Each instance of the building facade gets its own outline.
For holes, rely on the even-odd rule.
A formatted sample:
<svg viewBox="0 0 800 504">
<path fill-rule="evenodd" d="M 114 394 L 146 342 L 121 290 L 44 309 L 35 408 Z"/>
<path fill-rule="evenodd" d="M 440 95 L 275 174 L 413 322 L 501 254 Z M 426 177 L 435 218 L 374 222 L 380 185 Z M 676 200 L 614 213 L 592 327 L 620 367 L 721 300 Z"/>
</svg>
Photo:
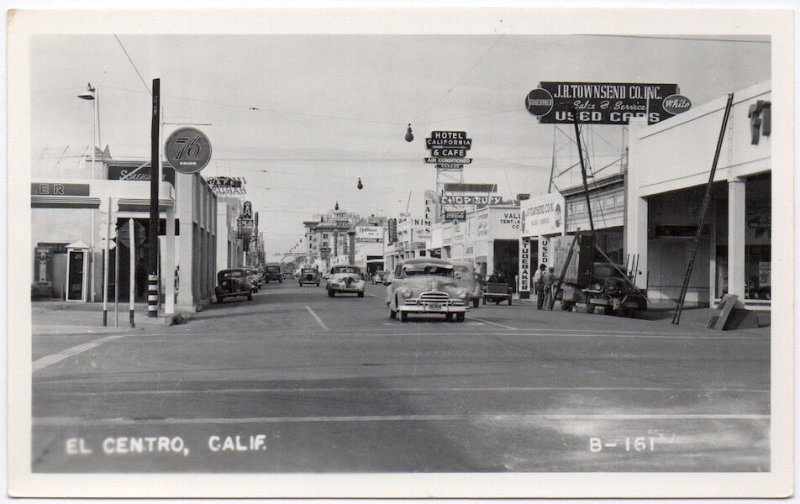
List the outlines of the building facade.
<svg viewBox="0 0 800 504">
<path fill-rule="evenodd" d="M 657 124 L 650 126 L 638 122 L 631 125 L 629 165 L 627 185 L 626 249 L 639 257 L 640 270 L 647 273 L 637 276 L 637 285 L 646 289 L 651 300 L 677 300 L 687 267 L 727 102 L 725 96 Z M 686 297 L 687 305 L 714 305 L 724 293 L 736 294 L 749 309 L 768 309 L 770 305 L 771 265 L 771 123 L 770 119 L 771 97 L 770 82 L 764 82 L 734 93 L 734 99 L 711 192 L 711 199 Z"/>
<path fill-rule="evenodd" d="M 444 259 L 463 260 L 473 261 L 476 271 L 487 277 L 495 275 L 512 285 L 516 284 L 515 278 L 518 274 L 519 254 L 518 246 L 520 223 L 520 208 L 518 204 L 501 204 L 488 206 L 464 212 L 465 218 L 462 222 L 457 220 L 440 222 L 433 225 L 430 247 Z"/>
<path fill-rule="evenodd" d="M 216 220 L 216 197 L 198 175 L 177 175 L 171 167 L 164 165 L 161 171 L 158 229 L 151 230 L 149 224 L 151 171 L 148 163 L 136 160 L 114 160 L 107 150 L 96 158 L 95 167 L 87 160 L 65 169 L 35 164 L 32 173 L 31 196 L 31 243 L 33 262 L 32 297 L 61 299 L 69 301 L 98 302 L 103 300 L 106 237 L 110 235 L 108 266 L 108 297 L 118 292 L 120 301 L 129 301 L 131 288 L 136 301 L 146 301 L 146 270 L 150 233 L 158 233 L 158 262 L 161 298 L 166 310 L 175 310 L 176 303 L 186 310 L 194 310 L 208 302 L 214 286 L 214 260 L 216 253 L 216 231 L 211 229 Z M 134 230 L 132 244 L 127 228 L 131 222 Z M 62 179 L 49 176 L 51 172 L 66 175 Z"/>
</svg>

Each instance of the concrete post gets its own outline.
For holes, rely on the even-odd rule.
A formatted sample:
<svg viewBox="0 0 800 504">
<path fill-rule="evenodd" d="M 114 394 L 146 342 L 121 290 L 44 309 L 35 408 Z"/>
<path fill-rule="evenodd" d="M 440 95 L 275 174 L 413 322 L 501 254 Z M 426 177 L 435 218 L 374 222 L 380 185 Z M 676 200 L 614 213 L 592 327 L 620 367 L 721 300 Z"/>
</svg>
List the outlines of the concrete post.
<svg viewBox="0 0 800 504">
<path fill-rule="evenodd" d="M 165 314 L 170 315 L 175 313 L 175 241 L 175 211 L 174 204 L 166 208 L 166 236 L 165 253 L 162 259 L 162 266 L 164 271 L 162 273 L 165 283 Z"/>
<path fill-rule="evenodd" d="M 179 261 L 180 269 L 178 297 L 177 303 L 180 308 L 190 311 L 194 311 L 193 281 L 194 273 L 194 261 L 193 252 L 194 248 L 193 199 L 193 175 L 176 172 L 176 201 L 178 205 L 177 216 L 180 222 L 180 232 Z"/>
<path fill-rule="evenodd" d="M 745 270 L 745 237 L 746 233 L 745 206 L 746 187 L 743 179 L 735 178 L 728 181 L 728 293 L 738 295 L 740 300 L 744 300 L 746 283 Z"/>
<path fill-rule="evenodd" d="M 634 282 L 637 287 L 643 289 L 647 288 L 648 254 L 648 226 L 649 212 L 648 201 L 644 198 L 634 198 L 630 214 L 632 218 L 628 222 L 632 224 L 632 228 L 629 237 L 633 244 L 631 249 L 631 254 L 638 254 L 638 264 Z"/>
</svg>

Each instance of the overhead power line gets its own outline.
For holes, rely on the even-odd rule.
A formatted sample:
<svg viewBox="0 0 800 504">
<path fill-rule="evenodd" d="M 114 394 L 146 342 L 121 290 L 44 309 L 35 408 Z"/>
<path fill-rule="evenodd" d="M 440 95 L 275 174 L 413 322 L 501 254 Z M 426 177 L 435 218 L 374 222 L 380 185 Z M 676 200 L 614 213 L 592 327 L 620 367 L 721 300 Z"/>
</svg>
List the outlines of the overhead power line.
<svg viewBox="0 0 800 504">
<path fill-rule="evenodd" d="M 152 93 L 144 78 L 142 76 L 136 65 L 130 56 L 126 49 L 124 45 L 115 33 L 114 36 L 127 58 L 133 67 L 133 68 L 139 77 L 141 81 L 148 93 L 152 96 Z"/>
</svg>

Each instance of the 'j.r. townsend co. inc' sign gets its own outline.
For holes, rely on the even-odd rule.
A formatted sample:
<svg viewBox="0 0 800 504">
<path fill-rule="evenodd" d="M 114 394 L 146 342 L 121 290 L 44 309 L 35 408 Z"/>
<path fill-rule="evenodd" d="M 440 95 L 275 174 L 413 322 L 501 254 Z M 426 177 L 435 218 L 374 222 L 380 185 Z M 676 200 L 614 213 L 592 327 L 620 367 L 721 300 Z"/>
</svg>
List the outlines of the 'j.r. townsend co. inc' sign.
<svg viewBox="0 0 800 504">
<path fill-rule="evenodd" d="M 558 193 L 552 193 L 520 202 L 520 208 L 522 228 L 521 233 L 521 237 L 532 237 L 545 235 L 558 234 L 564 230 L 564 217 L 565 201 L 563 196 Z"/>
<path fill-rule="evenodd" d="M 649 125 L 657 123 L 686 110 L 691 106 L 691 102 L 679 95 L 678 84 L 597 83 L 571 82 L 541 82 L 540 87 L 531 91 L 526 97 L 525 105 L 528 111 L 539 118 L 540 123 L 573 123 L 577 115 L 577 122 L 595 124 L 627 124 L 633 117 L 645 117 Z M 683 102 L 675 98 L 684 98 Z"/>
</svg>

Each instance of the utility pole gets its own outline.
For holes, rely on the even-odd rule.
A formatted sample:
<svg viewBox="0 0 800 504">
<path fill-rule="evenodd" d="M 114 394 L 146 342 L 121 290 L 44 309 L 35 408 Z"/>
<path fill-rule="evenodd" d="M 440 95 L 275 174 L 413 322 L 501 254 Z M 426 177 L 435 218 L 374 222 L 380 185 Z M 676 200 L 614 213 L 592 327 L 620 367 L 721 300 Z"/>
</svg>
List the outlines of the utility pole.
<svg viewBox="0 0 800 504">
<path fill-rule="evenodd" d="M 160 182 L 159 151 L 160 109 L 160 79 L 156 78 L 152 82 L 152 109 L 151 132 L 151 178 L 148 256 L 148 316 L 154 318 L 158 316 L 159 286 L 158 281 L 158 263 L 159 205 L 159 188 Z"/>
<path fill-rule="evenodd" d="M 575 128 L 577 146 L 581 168 L 584 189 L 590 226 L 593 240 L 595 239 L 595 231 L 593 221 L 589 191 L 587 181 L 587 176 L 582 152 L 581 141 L 578 123 L 577 111 L 573 110 L 574 129 Z"/>
</svg>

